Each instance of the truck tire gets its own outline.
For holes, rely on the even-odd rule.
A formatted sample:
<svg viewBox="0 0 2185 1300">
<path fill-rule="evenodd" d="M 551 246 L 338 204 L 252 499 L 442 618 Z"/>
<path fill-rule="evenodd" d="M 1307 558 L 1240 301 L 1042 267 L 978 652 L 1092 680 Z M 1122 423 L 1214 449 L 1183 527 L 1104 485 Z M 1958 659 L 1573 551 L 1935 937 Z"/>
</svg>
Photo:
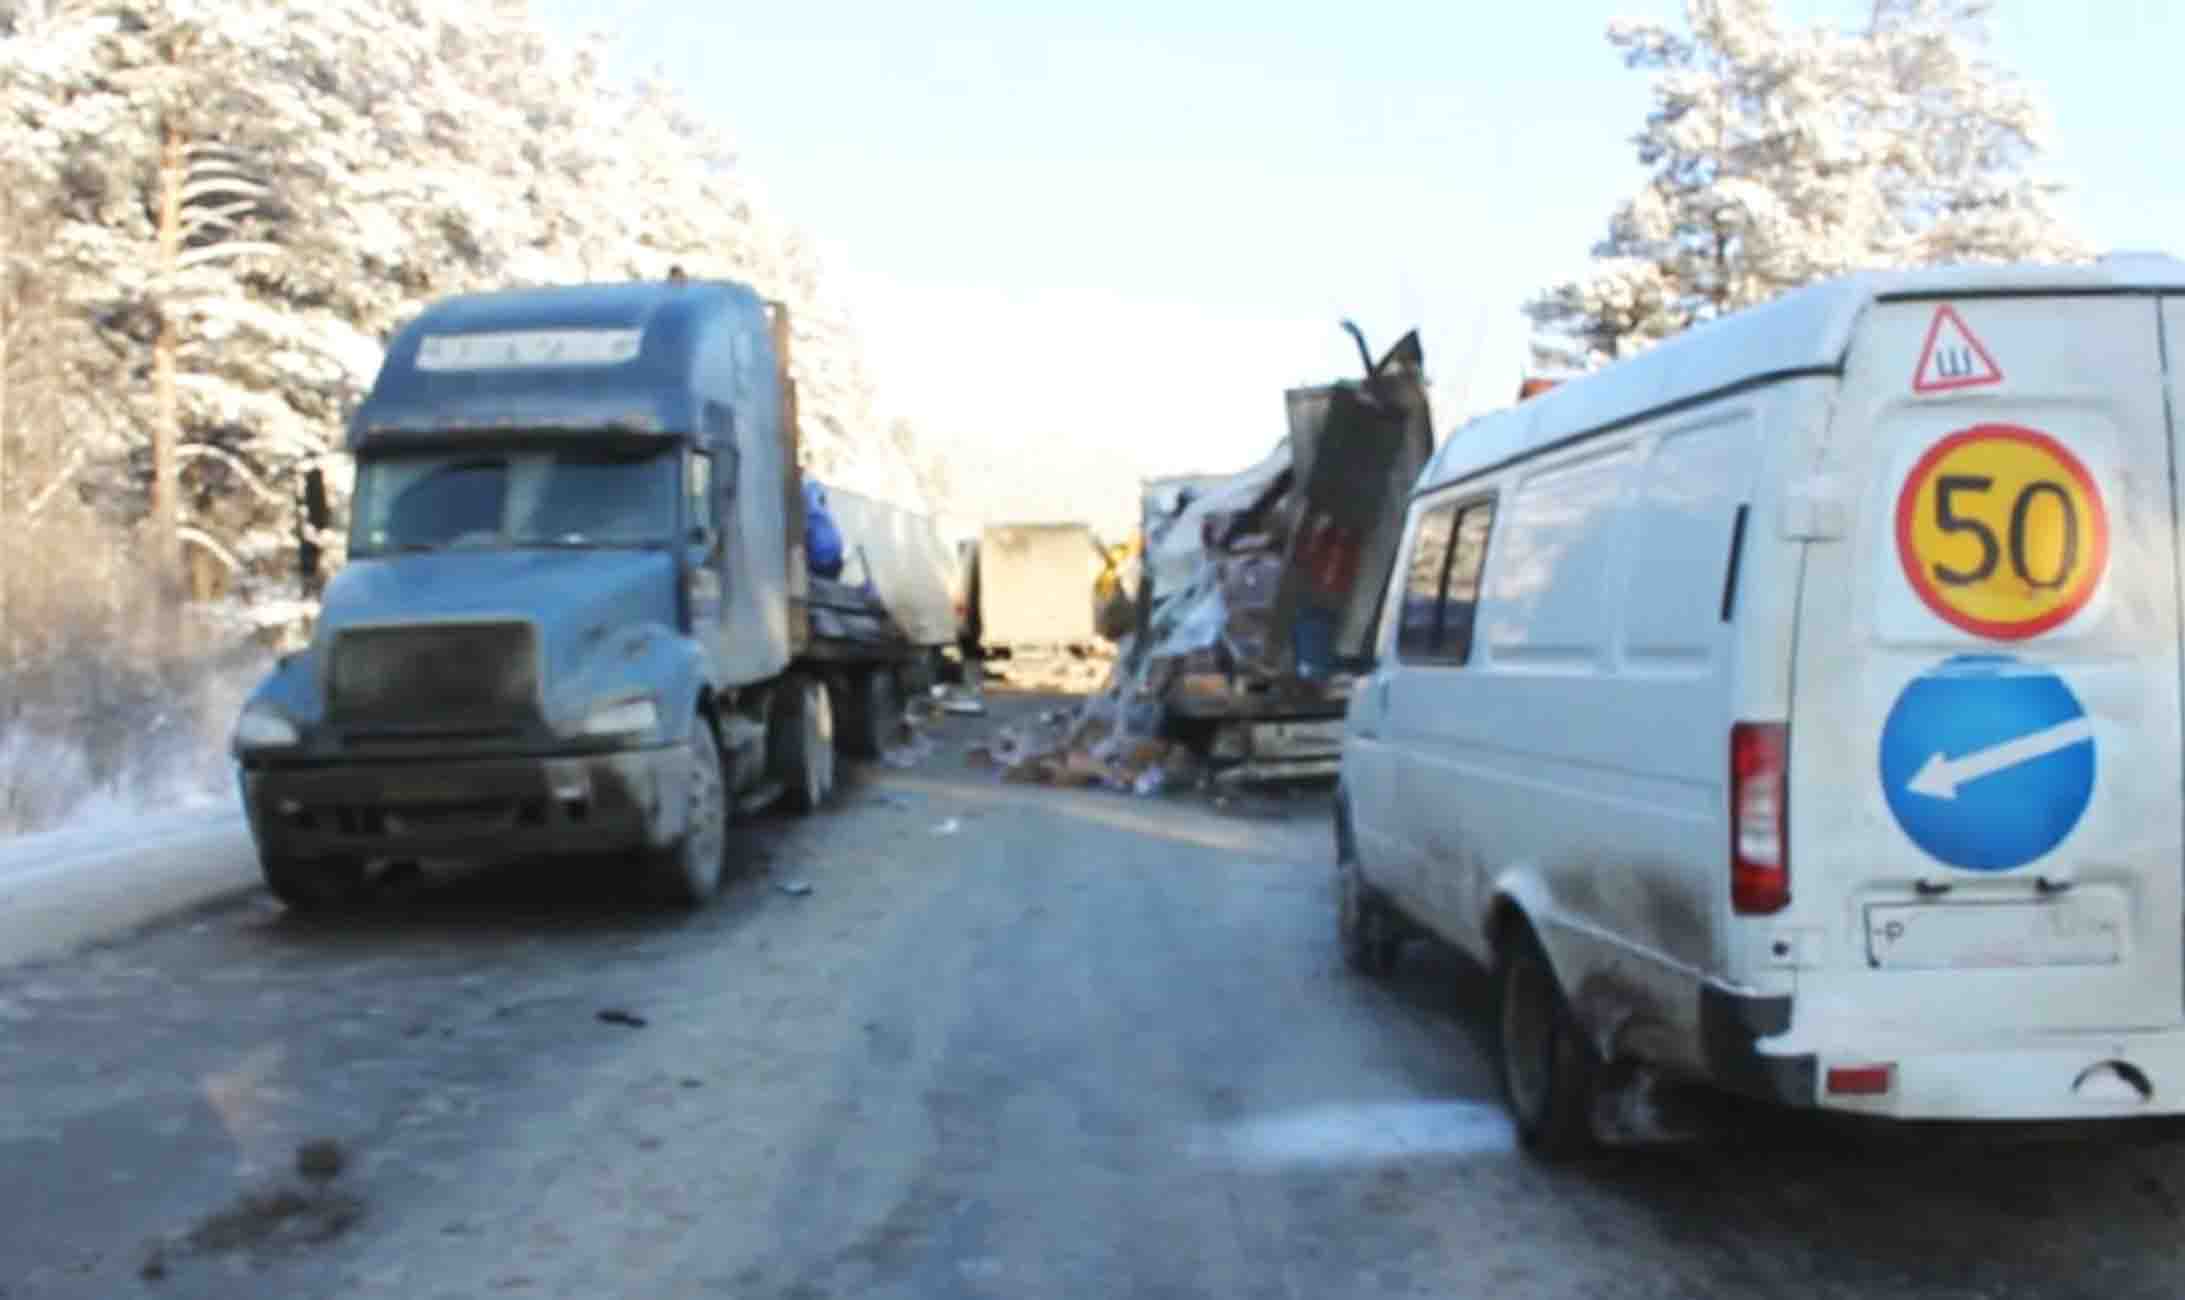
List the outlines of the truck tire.
<svg viewBox="0 0 2185 1300">
<path fill-rule="evenodd" d="M 1593 1145 L 1591 1111 L 1599 1064 L 1571 1010 L 1543 950 L 1531 930 L 1520 923 L 1504 946 L 1497 972 L 1501 1072 L 1506 1099 L 1522 1146 L 1540 1159 L 1556 1161 L 1582 1154 Z"/>
<path fill-rule="evenodd" d="M 365 896 L 365 875 L 363 862 L 346 860 L 306 861 L 261 856 L 261 872 L 268 889 L 285 907 L 298 912 L 319 912 L 357 903 Z"/>
<path fill-rule="evenodd" d="M 861 670 L 852 680 L 848 730 L 844 736 L 849 752 L 856 757 L 869 760 L 883 757 L 893 740 L 904 709 L 893 669 L 888 666 Z"/>
<path fill-rule="evenodd" d="M 728 802 L 722 757 L 713 721 L 701 714 L 692 722 L 689 739 L 690 773 L 686 789 L 686 811 L 684 829 L 674 842 L 648 854 L 646 881 L 649 892 L 660 901 L 689 909 L 702 906 L 717 892 L 724 870 L 727 847 Z"/>
<path fill-rule="evenodd" d="M 786 788 L 785 801 L 792 812 L 806 815 L 823 807 L 835 786 L 835 744 L 831 694 L 820 680 L 810 677 L 794 677 L 783 684 L 786 695 L 779 723 L 778 752 L 781 776 Z"/>
<path fill-rule="evenodd" d="M 906 699 L 916 699 L 930 696 L 934 688 L 941 681 L 946 668 L 945 655 L 939 647 L 921 649 L 902 666 L 896 677 L 899 693 Z"/>
</svg>

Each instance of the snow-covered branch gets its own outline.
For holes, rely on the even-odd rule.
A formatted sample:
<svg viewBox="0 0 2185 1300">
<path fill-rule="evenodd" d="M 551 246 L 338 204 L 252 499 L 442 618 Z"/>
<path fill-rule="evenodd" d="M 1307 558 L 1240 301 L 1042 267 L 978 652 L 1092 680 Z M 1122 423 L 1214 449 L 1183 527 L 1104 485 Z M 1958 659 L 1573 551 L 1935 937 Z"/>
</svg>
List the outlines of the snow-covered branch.
<svg viewBox="0 0 2185 1300">
<path fill-rule="evenodd" d="M 34 495 L 27 504 L 24 512 L 26 516 L 36 518 L 45 508 L 75 476 L 85 463 L 86 455 L 82 445 L 72 448 L 62 467 L 47 485 Z"/>
<path fill-rule="evenodd" d="M 262 241 L 234 241 L 208 245 L 183 251 L 176 260 L 177 272 L 186 272 L 198 267 L 214 265 L 252 256 L 279 256 L 283 250 L 277 245 Z"/>
<path fill-rule="evenodd" d="M 216 461 L 228 468 L 249 491 L 263 501 L 276 507 L 286 508 L 290 502 L 266 485 L 258 474 L 238 457 L 222 448 L 205 443 L 189 443 L 177 448 L 178 460 L 208 459 Z"/>
<path fill-rule="evenodd" d="M 176 530 L 177 540 L 200 548 L 222 563 L 230 573 L 240 572 L 243 567 L 242 561 L 210 534 L 193 525 L 179 525 Z"/>
</svg>

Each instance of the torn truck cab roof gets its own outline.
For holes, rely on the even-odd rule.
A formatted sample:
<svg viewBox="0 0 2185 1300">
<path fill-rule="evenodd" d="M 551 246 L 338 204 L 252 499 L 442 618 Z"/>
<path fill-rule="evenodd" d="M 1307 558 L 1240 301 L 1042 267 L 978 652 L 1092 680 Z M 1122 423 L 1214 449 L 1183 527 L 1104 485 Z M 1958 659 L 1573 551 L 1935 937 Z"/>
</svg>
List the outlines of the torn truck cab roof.
<svg viewBox="0 0 2185 1300">
<path fill-rule="evenodd" d="M 707 400 L 733 407 L 771 374 L 765 304 L 749 287 L 729 281 L 615 283 L 514 290 L 452 297 L 435 303 L 401 329 L 388 348 L 371 391 L 350 420 L 347 440 L 353 450 L 377 441 L 497 430 L 626 432 L 674 435 L 698 432 Z"/>
</svg>

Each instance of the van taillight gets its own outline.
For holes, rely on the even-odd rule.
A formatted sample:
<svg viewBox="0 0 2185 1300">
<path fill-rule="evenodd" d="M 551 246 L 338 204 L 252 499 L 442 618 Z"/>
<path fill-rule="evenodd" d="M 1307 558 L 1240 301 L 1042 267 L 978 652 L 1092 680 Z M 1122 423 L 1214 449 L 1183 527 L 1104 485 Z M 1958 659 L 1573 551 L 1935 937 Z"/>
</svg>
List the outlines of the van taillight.
<svg viewBox="0 0 2185 1300">
<path fill-rule="evenodd" d="M 1734 912 L 1741 915 L 1763 915 L 1781 911 L 1790 902 L 1790 880 L 1787 856 L 1787 728 L 1786 724 L 1740 722 L 1731 728 L 1731 893 Z"/>
</svg>

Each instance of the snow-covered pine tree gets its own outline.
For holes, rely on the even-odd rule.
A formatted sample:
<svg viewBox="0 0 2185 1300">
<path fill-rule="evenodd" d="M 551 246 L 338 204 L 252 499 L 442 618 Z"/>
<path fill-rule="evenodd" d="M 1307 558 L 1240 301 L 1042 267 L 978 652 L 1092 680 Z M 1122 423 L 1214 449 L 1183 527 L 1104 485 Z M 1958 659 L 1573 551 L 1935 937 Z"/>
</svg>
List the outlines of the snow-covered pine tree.
<svg viewBox="0 0 2185 1300">
<path fill-rule="evenodd" d="M 2045 119 L 2031 91 L 1983 57 L 1985 3 L 1968 0 L 1875 0 L 1862 29 L 1789 28 L 1769 0 L 1686 0 L 1687 31 L 1646 23 L 1615 23 L 1608 36 L 1629 67 L 1653 73 L 1654 105 L 1634 142 L 1648 182 L 1616 210 L 1587 277 L 1551 287 L 1526 307 L 1541 334 L 1538 359 L 1547 366 L 1586 367 L 1626 356 L 1682 329 L 1820 278 L 1857 269 L 1954 261 L 2076 258 L 2085 254 L 2051 210 L 2057 189 L 2030 171 L 2044 139 Z"/>
<path fill-rule="evenodd" d="M 97 343 L 58 358 L 85 409 L 68 421 L 69 454 L 81 462 L 73 486 L 123 521 L 159 514 L 152 535 L 183 538 L 241 596 L 292 590 L 295 484 L 302 468 L 331 467 L 338 510 L 347 495 L 336 450 L 343 412 L 369 382 L 390 332 L 428 298 L 516 284 L 659 275 L 674 262 L 696 275 L 732 275 L 791 305 L 807 464 L 847 486 L 925 505 L 916 435 L 882 427 L 850 311 L 818 254 L 758 194 L 725 141 L 663 86 L 611 84 L 600 75 L 599 45 L 548 35 L 521 0 L 223 0 L 0 0 L 0 41 L 12 74 L 0 88 L 0 123 L 22 176 L 14 201 L 61 215 L 57 235 L 38 250 L 39 272 L 68 297 Z"/>
</svg>

